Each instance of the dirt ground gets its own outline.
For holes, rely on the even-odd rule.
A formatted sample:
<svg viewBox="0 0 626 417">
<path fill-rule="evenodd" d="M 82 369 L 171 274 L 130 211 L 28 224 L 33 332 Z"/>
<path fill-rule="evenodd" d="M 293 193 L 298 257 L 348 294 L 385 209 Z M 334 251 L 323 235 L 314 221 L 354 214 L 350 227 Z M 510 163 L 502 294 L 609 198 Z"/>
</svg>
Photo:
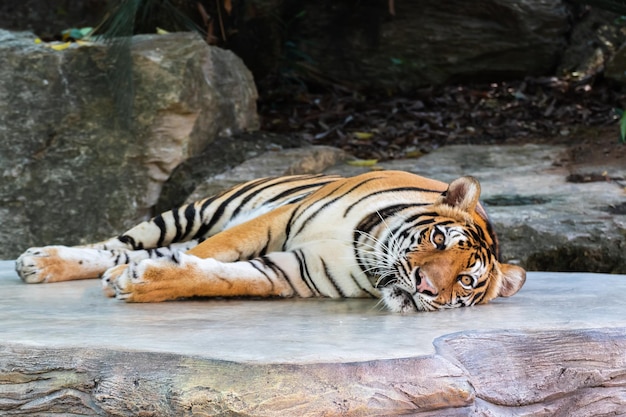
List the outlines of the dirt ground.
<svg viewBox="0 0 626 417">
<path fill-rule="evenodd" d="M 573 168 L 591 164 L 626 165 L 626 144 L 620 142 L 616 109 L 624 109 L 626 98 L 620 86 L 610 84 L 601 79 L 571 80 L 543 77 L 518 81 L 476 85 L 463 85 L 427 88 L 408 94 L 392 96 L 365 96 L 338 89 L 327 89 L 318 93 L 307 91 L 283 93 L 278 89 L 274 91 L 262 91 L 259 106 L 263 130 L 297 136 L 315 144 L 322 144 L 340 147 L 360 159 L 379 160 L 416 157 L 442 146 L 456 144 L 556 143 L 568 145 L 569 151 L 560 158 L 561 164 Z"/>
</svg>

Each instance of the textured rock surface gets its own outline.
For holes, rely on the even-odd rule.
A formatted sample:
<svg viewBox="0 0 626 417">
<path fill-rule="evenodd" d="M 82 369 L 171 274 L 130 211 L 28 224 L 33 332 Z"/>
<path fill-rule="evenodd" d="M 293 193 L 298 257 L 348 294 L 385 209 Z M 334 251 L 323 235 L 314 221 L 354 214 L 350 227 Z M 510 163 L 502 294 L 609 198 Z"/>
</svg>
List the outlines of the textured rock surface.
<svg viewBox="0 0 626 417">
<path fill-rule="evenodd" d="M 555 75 L 574 74 L 578 76 L 593 75 L 606 69 L 612 74 L 613 70 L 606 67 L 611 62 L 617 50 L 626 40 L 626 34 L 622 30 L 622 25 L 616 13 L 596 7 L 586 8 L 582 3 L 578 3 L 578 8 L 570 3 L 574 10 L 573 14 L 580 20 L 572 22 L 573 26 L 568 38 L 568 46 L 564 51 Z"/>
<path fill-rule="evenodd" d="M 301 148 L 264 153 L 248 160 L 232 169 L 210 176 L 202 183 L 197 186 L 191 195 L 187 198 L 187 202 L 192 202 L 217 193 L 224 189 L 246 181 L 264 177 L 273 176 L 320 173 L 329 168 L 335 166 L 346 159 L 347 155 L 339 149 L 325 146 L 310 146 Z"/>
<path fill-rule="evenodd" d="M 260 156 L 271 150 L 270 155 L 276 151 L 286 150 L 286 153 L 295 153 L 305 160 L 311 158 L 307 150 L 294 151 L 290 149 L 309 145 L 309 142 L 289 136 L 274 134 L 262 131 L 254 131 L 252 132 L 244 132 L 228 137 L 221 137 L 206 147 L 204 151 L 186 160 L 177 167 L 164 185 L 158 204 L 155 208 L 155 212 L 159 213 L 182 204 L 187 200 L 189 196 L 200 184 L 217 175 L 223 174 L 247 161 Z M 321 169 L 329 167 L 324 165 Z M 333 152 L 339 152 L 335 148 Z M 212 190 L 206 190 L 208 194 Z"/>
<path fill-rule="evenodd" d="M 97 280 L 25 286 L 12 270 L 13 262 L 0 262 L 0 386 L 0 414 L 8 416 L 32 415 L 171 416 L 384 416 L 415 415 L 474 416 L 562 416 L 619 415 L 626 407 L 626 276 L 570 273 L 531 273 L 519 294 L 484 306 L 427 313 L 399 315 L 380 311 L 375 300 L 204 300 L 150 304 L 127 304 L 103 297 Z"/>
<path fill-rule="evenodd" d="M 611 61 L 607 65 L 605 73 L 606 77 L 622 84 L 626 84 L 626 45 L 621 45 L 618 49 L 615 55 Z"/>
<path fill-rule="evenodd" d="M 306 18 L 295 21 L 299 54 L 309 58 L 306 64 L 318 69 L 323 76 L 359 87 L 372 87 L 391 91 L 423 85 L 454 81 L 470 77 L 474 80 L 484 77 L 486 82 L 505 77 L 520 77 L 539 74 L 551 74 L 559 63 L 559 58 L 566 46 L 570 15 L 566 5 L 560 0 L 528 0 L 513 2 L 508 0 L 454 1 L 413 1 L 395 2 L 396 16 L 389 17 L 388 2 L 362 2 L 357 6 L 345 2 L 327 1 L 308 3 L 302 6 Z"/>
<path fill-rule="evenodd" d="M 11 244 L 0 246 L 0 258 L 14 257 L 28 246 L 62 242 L 72 244 L 101 239 L 116 230 L 122 230 L 149 215 L 159 196 L 162 184 L 176 166 L 189 157 L 202 151 L 215 137 L 257 127 L 256 91 L 251 75 L 239 59 L 229 52 L 207 46 L 200 37 L 190 34 L 174 34 L 163 36 L 140 36 L 133 39 L 131 45 L 135 94 L 132 129 L 117 127 L 111 86 L 107 77 L 111 61 L 103 45 L 97 44 L 58 51 L 34 43 L 34 34 L 0 31 L 0 223 L 7 226 L 0 231 L 0 239 Z M 71 222 L 63 220 L 67 215 L 80 220 Z"/>
</svg>

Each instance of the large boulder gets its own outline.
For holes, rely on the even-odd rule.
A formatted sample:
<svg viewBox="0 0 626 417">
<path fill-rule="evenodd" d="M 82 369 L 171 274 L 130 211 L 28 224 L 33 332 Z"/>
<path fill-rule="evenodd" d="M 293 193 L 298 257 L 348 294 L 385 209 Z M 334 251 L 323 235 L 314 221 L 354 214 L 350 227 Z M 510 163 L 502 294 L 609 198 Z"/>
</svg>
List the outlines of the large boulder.
<svg viewBox="0 0 626 417">
<path fill-rule="evenodd" d="M 361 2 L 356 6 L 349 2 L 326 1 L 301 3 L 299 15 L 305 17 L 292 23 L 294 33 L 292 42 L 293 54 L 313 77 L 334 80 L 361 88 L 372 88 L 392 91 L 430 84 L 437 84 L 468 79 L 490 81 L 503 78 L 523 77 L 529 75 L 552 74 L 567 43 L 567 35 L 570 29 L 570 12 L 562 0 L 489 0 L 444 2 L 433 0 L 410 0 L 395 2 L 395 14 L 391 17 L 389 7 L 393 2 Z"/>
<path fill-rule="evenodd" d="M 597 8 L 588 9 L 582 5 L 578 13 L 574 13 L 579 16 L 575 21 L 569 37 L 569 44 L 563 53 L 559 67 L 556 72 L 557 75 L 568 75 L 580 78 L 592 76 L 606 70 L 605 75 L 610 78 L 614 74 L 612 62 L 617 50 L 626 40 L 626 34 L 623 30 L 623 24 L 617 13 Z"/>
<path fill-rule="evenodd" d="M 117 118 L 114 90 L 120 86 L 111 84 L 111 60 L 106 45 L 98 43 L 58 51 L 36 43 L 33 34 L 0 31 L 0 209 L 0 258 L 12 258 L 29 246 L 58 243 L 75 244 L 97 240 L 118 232 L 151 215 L 163 183 L 181 162 L 205 149 L 216 137 L 257 128 L 256 89 L 251 75 L 240 59 L 230 52 L 209 46 L 197 35 L 182 33 L 159 36 L 136 36 L 131 42 L 133 93 L 131 126 L 127 126 Z"/>
</svg>

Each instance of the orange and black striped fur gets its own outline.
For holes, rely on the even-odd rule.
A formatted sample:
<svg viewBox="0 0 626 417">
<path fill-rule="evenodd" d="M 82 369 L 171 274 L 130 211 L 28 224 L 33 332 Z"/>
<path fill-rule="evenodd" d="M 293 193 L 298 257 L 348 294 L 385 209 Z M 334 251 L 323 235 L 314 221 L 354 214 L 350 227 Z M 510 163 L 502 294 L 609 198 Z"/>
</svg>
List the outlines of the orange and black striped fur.
<svg viewBox="0 0 626 417">
<path fill-rule="evenodd" d="M 525 282 L 525 271 L 519 267 L 499 262 L 497 238 L 479 201 L 480 185 L 473 177 L 461 177 L 449 185 L 405 172 L 380 171 L 349 178 L 334 176 L 292 176 L 259 179 L 242 184 L 215 196 L 166 212 L 136 226 L 120 236 L 95 244 L 79 247 L 50 246 L 28 249 L 16 263 L 19 276 L 27 283 L 64 281 L 102 276 L 105 292 L 119 299 L 132 302 L 152 302 L 198 296 L 317 297 L 379 297 L 390 310 L 400 312 L 433 310 L 485 303 L 496 297 L 514 295 Z"/>
</svg>

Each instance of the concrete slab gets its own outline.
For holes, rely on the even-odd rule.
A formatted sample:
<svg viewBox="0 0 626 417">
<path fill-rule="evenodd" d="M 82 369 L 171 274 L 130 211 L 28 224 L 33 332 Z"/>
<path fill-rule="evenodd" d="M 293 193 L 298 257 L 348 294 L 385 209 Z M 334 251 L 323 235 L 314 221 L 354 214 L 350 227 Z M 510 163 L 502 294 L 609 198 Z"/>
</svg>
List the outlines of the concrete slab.
<svg viewBox="0 0 626 417">
<path fill-rule="evenodd" d="M 373 300 L 202 300 L 148 304 L 127 304 L 103 297 L 98 280 L 25 286 L 13 271 L 13 261 L 0 261 L 0 414 L 19 415 L 67 413 L 101 415 L 191 415 L 191 409 L 199 415 L 398 415 L 414 412 L 418 415 L 497 415 L 506 407 L 507 415 L 533 415 L 567 409 L 602 411 L 626 410 L 626 280 L 626 276 L 580 273 L 530 273 L 525 287 L 514 297 L 483 306 L 439 312 L 399 315 L 382 311 Z"/>
<path fill-rule="evenodd" d="M 254 300 L 206 300 L 145 304 L 128 304 L 103 297 L 98 280 L 36 285 L 24 285 L 14 272 L 12 262 L 2 261 L 0 265 L 0 290 L 3 300 L 0 310 L 0 340 L 41 346 L 101 348 L 163 352 L 202 356 L 220 360 L 260 363 L 295 363 L 359 361 L 425 356 L 436 353 L 432 342 L 439 337 L 463 331 L 506 330 L 571 330 L 602 327 L 626 327 L 626 276 L 576 273 L 530 273 L 523 289 L 511 299 L 501 299 L 484 306 L 423 314 L 400 315 L 383 311 L 374 300 L 326 300 L 322 299 Z"/>
</svg>

